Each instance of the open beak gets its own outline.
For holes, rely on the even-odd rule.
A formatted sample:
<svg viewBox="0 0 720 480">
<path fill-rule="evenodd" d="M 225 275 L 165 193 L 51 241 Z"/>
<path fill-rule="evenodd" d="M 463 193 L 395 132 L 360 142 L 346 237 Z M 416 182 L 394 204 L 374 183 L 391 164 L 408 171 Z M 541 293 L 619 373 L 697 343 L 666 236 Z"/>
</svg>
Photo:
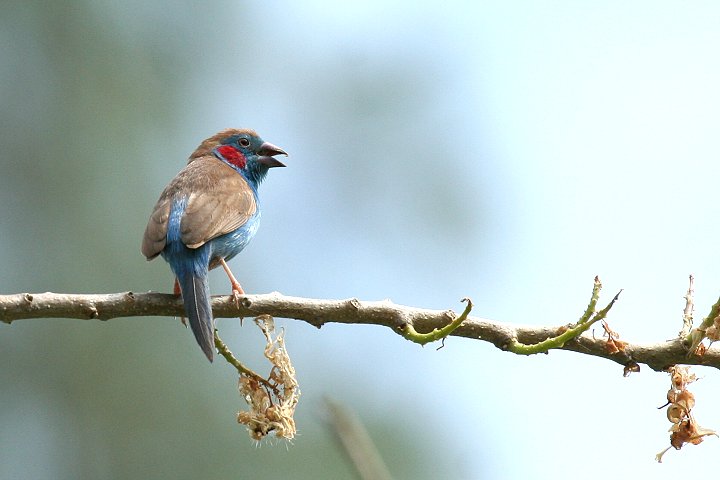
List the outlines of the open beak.
<svg viewBox="0 0 720 480">
<path fill-rule="evenodd" d="M 269 168 L 276 167 L 286 167 L 283 163 L 272 157 L 275 155 L 288 155 L 284 150 L 268 142 L 264 142 L 261 146 L 258 152 L 261 155 L 258 160 L 259 163 L 263 164 Z"/>
</svg>

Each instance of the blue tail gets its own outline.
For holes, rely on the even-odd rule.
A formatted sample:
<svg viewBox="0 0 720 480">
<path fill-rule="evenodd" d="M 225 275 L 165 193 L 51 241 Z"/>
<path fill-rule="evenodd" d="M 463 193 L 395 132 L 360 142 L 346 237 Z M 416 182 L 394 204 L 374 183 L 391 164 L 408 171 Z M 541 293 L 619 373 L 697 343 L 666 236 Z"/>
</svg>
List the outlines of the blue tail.
<svg viewBox="0 0 720 480">
<path fill-rule="evenodd" d="M 211 252 L 209 244 L 205 244 L 195 249 L 191 249 L 183 245 L 181 231 L 181 219 L 187 204 L 187 197 L 178 197 L 173 202 L 168 221 L 167 244 L 161 254 L 170 265 L 179 283 L 186 313 L 196 340 L 210 362 L 213 362 L 214 346 L 214 323 L 211 309 L 208 276 L 209 261 Z"/>
<path fill-rule="evenodd" d="M 213 362 L 214 346 L 214 324 L 211 305 L 207 271 L 202 274 L 190 272 L 184 272 L 177 276 L 180 285 L 186 313 L 189 320 L 190 326 L 197 342 L 210 362 Z"/>
</svg>

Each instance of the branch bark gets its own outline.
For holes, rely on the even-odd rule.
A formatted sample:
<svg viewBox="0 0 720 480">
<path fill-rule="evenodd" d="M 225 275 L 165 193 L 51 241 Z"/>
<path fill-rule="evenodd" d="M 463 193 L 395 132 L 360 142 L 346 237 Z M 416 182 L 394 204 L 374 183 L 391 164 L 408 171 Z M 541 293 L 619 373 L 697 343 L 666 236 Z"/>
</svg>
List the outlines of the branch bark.
<svg viewBox="0 0 720 480">
<path fill-rule="evenodd" d="M 394 304 L 390 301 L 328 300 L 285 296 L 278 293 L 243 296 L 237 306 L 232 296 L 216 296 L 211 300 L 215 318 L 254 317 L 262 314 L 304 321 L 319 328 L 327 323 L 384 325 L 400 335 L 409 324 L 419 332 L 427 332 L 444 327 L 457 317 L 453 311 L 432 310 Z M 67 318 L 89 320 L 108 320 L 121 317 L 152 316 L 182 316 L 184 312 L 182 301 L 176 295 L 155 293 L 65 294 L 47 293 L 0 295 L 0 321 L 10 324 L 16 320 L 36 318 Z M 644 363 L 654 370 L 662 371 L 675 364 L 702 365 L 720 368 L 720 351 L 711 348 L 701 356 L 688 354 L 688 348 L 680 338 L 653 344 L 626 343 L 623 350 L 612 353 L 607 347 L 606 339 L 593 337 L 590 333 L 585 333 L 565 343 L 560 349 L 611 360 L 626 367 Z M 505 351 L 511 343 L 516 341 L 526 344 L 536 344 L 559 334 L 568 325 L 546 326 L 512 325 L 472 316 L 468 317 L 451 335 L 486 341 Z"/>
</svg>

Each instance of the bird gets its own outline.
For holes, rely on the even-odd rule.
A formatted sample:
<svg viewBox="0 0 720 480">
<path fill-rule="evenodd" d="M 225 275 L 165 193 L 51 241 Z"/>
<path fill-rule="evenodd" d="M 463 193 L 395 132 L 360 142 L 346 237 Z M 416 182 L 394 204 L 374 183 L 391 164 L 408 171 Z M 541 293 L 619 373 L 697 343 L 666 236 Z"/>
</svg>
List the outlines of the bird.
<svg viewBox="0 0 720 480">
<path fill-rule="evenodd" d="M 187 164 L 170 182 L 162 192 L 150 215 L 142 240 L 141 251 L 148 261 L 160 256 L 168 263 L 175 277 L 174 293 L 182 296 L 186 316 L 196 340 L 208 360 L 212 363 L 214 352 L 214 321 L 211 307 L 208 278 L 208 271 L 221 265 L 228 276 L 236 302 L 245 293 L 226 263 L 244 249 L 257 232 L 261 214 L 257 187 L 265 178 L 270 168 L 286 166 L 273 156 L 288 155 L 284 150 L 263 140 L 253 129 L 225 129 L 203 141 L 190 156 Z"/>
</svg>

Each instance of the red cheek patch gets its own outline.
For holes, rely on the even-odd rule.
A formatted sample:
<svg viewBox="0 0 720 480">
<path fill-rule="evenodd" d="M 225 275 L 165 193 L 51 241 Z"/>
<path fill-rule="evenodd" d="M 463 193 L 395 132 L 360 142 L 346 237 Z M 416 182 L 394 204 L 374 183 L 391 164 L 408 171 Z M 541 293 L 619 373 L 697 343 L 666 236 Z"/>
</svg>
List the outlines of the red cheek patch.
<svg viewBox="0 0 720 480">
<path fill-rule="evenodd" d="M 228 145 L 223 145 L 218 147 L 217 146 L 217 151 L 225 160 L 241 169 L 246 167 L 246 160 L 244 155 L 232 146 Z"/>
</svg>

